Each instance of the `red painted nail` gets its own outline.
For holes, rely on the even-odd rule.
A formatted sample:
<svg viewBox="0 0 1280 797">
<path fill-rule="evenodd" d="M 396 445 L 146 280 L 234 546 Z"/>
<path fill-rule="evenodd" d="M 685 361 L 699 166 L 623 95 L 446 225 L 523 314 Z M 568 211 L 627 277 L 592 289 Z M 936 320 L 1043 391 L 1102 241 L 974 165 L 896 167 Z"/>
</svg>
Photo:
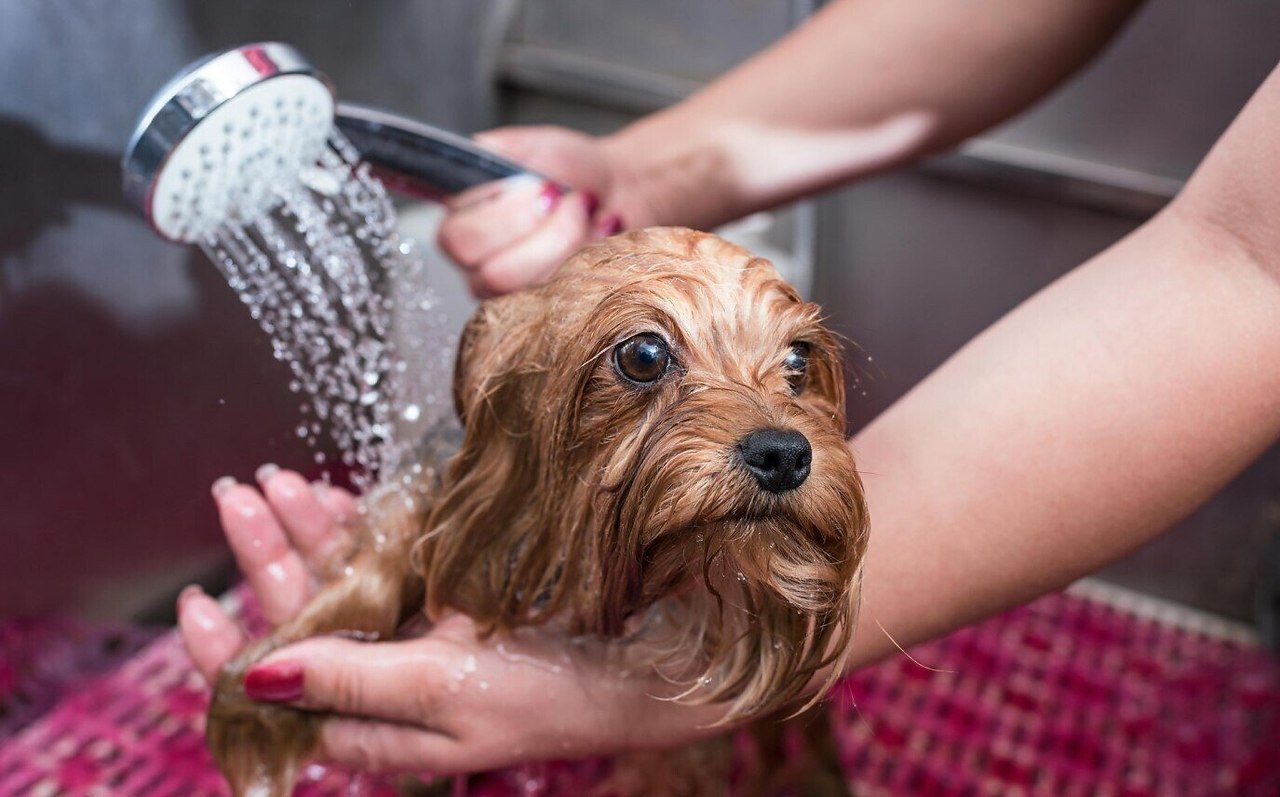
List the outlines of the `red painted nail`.
<svg viewBox="0 0 1280 797">
<path fill-rule="evenodd" d="M 254 700 L 277 703 L 294 701 L 302 698 L 304 672 L 302 666 L 296 662 L 283 661 L 256 665 L 248 670 L 244 678 L 244 687 L 246 695 Z"/>
<path fill-rule="evenodd" d="M 600 206 L 600 200 L 598 195 L 594 191 L 583 191 L 583 200 L 585 212 L 588 218 L 593 218 Z"/>
<path fill-rule="evenodd" d="M 596 228 L 602 236 L 611 236 L 621 231 L 624 226 L 621 216 L 615 213 L 611 213 L 602 218 Z"/>
<path fill-rule="evenodd" d="M 537 199 L 539 210 L 544 214 L 550 213 L 556 206 L 563 195 L 563 192 L 559 185 L 551 181 L 545 181 L 538 195 Z"/>
</svg>

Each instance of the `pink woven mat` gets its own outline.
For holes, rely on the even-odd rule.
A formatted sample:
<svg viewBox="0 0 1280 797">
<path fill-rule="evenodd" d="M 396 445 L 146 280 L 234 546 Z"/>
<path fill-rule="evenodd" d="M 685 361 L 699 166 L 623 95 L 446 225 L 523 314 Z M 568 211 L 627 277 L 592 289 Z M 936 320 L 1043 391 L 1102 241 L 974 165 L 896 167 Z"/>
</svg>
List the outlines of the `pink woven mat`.
<svg viewBox="0 0 1280 797">
<path fill-rule="evenodd" d="M 64 617 L 16 618 L 0 623 L 0 740 L 6 739 L 41 717 L 65 695 L 87 679 L 116 668 L 159 635 L 163 629 L 133 626 L 125 623 L 92 623 Z"/>
<path fill-rule="evenodd" d="M 901 656 L 841 681 L 831 705 L 847 772 L 859 795 L 1114 795 L 1118 797 L 1280 794 L 1280 663 L 1252 647 L 1131 614 L 1101 602 L 1066 594 L 1052 596 L 911 652 L 920 665 Z M 110 673 L 80 683 L 38 720 L 4 742 L 0 750 L 0 795 L 131 795 L 196 797 L 227 794 L 200 737 L 206 692 L 173 634 L 166 634 Z M 471 792 L 477 795 L 577 795 L 608 769 L 605 761 L 533 765 L 487 775 Z M 391 780 L 316 766 L 307 770 L 296 795 L 393 795 Z"/>
</svg>

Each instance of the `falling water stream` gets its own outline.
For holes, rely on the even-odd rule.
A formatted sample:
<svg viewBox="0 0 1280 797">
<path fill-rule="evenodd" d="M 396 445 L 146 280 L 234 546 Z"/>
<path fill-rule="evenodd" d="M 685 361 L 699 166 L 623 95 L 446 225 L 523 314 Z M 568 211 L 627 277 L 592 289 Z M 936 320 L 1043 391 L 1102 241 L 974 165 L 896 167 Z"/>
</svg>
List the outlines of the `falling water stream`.
<svg viewBox="0 0 1280 797">
<path fill-rule="evenodd" d="M 301 415 L 295 433 L 312 447 L 317 463 L 326 463 L 324 448 L 331 441 L 357 486 L 368 491 L 378 479 L 407 469 L 424 432 L 448 422 L 453 347 L 437 297 L 427 284 L 425 262 L 396 230 L 396 214 L 386 191 L 344 136 L 334 130 L 320 159 L 293 182 L 272 187 L 279 201 L 252 220 L 226 222 L 201 244 L 271 341 L 274 357 L 291 369 L 290 389 L 301 396 Z"/>
</svg>

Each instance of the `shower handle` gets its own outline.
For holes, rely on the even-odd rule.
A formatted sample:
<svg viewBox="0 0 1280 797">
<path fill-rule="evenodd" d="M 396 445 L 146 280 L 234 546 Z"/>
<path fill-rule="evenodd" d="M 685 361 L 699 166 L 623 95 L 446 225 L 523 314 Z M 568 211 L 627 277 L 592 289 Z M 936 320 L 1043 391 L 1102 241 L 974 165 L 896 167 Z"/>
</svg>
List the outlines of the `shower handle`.
<svg viewBox="0 0 1280 797">
<path fill-rule="evenodd" d="M 397 115 L 355 104 L 339 103 L 335 113 L 334 126 L 352 143 L 362 159 L 389 188 L 412 196 L 439 201 L 452 195 L 487 182 L 522 175 L 548 180 L 544 176 L 478 146 L 466 137 Z M 567 193 L 568 187 L 557 183 Z"/>
</svg>

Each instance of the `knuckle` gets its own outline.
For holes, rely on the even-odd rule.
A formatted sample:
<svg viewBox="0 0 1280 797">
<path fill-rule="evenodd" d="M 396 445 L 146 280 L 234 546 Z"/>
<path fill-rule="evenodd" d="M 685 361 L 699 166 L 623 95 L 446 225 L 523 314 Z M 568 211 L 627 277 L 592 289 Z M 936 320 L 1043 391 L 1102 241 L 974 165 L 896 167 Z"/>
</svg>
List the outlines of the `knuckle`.
<svg viewBox="0 0 1280 797">
<path fill-rule="evenodd" d="M 480 269 L 478 282 L 484 294 L 490 296 L 504 294 L 524 287 L 529 281 L 527 277 L 522 270 L 509 268 L 496 264 Z"/>
<path fill-rule="evenodd" d="M 343 757 L 349 761 L 369 770 L 377 771 L 386 767 L 388 758 L 384 744 L 379 741 L 373 726 L 366 723 L 361 723 L 347 728 L 349 729 L 345 735 Z"/>
<path fill-rule="evenodd" d="M 391 772 L 419 768 L 429 764 L 424 753 L 399 735 L 389 733 L 387 726 L 365 721 L 343 720 L 330 720 L 324 724 L 321 735 L 320 752 L 322 758 L 369 772 Z"/>
<path fill-rule="evenodd" d="M 339 667 L 332 673 L 329 685 L 330 702 L 333 708 L 339 711 L 355 713 L 359 711 L 363 704 L 364 690 L 362 681 L 354 670 L 346 667 Z"/>
<path fill-rule="evenodd" d="M 435 686 L 435 680 L 424 673 L 423 677 L 419 678 L 412 689 L 409 696 L 409 704 L 414 717 L 419 722 L 425 724 L 433 724 L 440 712 L 440 704 Z"/>
<path fill-rule="evenodd" d="M 488 275 L 482 270 L 472 271 L 468 276 L 468 286 L 473 296 L 478 299 L 483 300 L 490 298 L 499 294 Z"/>
<path fill-rule="evenodd" d="M 450 216 L 442 222 L 437 232 L 436 241 L 438 247 L 461 265 L 469 266 L 474 264 L 474 260 L 468 256 L 459 229 L 460 223 L 455 216 Z"/>
</svg>

